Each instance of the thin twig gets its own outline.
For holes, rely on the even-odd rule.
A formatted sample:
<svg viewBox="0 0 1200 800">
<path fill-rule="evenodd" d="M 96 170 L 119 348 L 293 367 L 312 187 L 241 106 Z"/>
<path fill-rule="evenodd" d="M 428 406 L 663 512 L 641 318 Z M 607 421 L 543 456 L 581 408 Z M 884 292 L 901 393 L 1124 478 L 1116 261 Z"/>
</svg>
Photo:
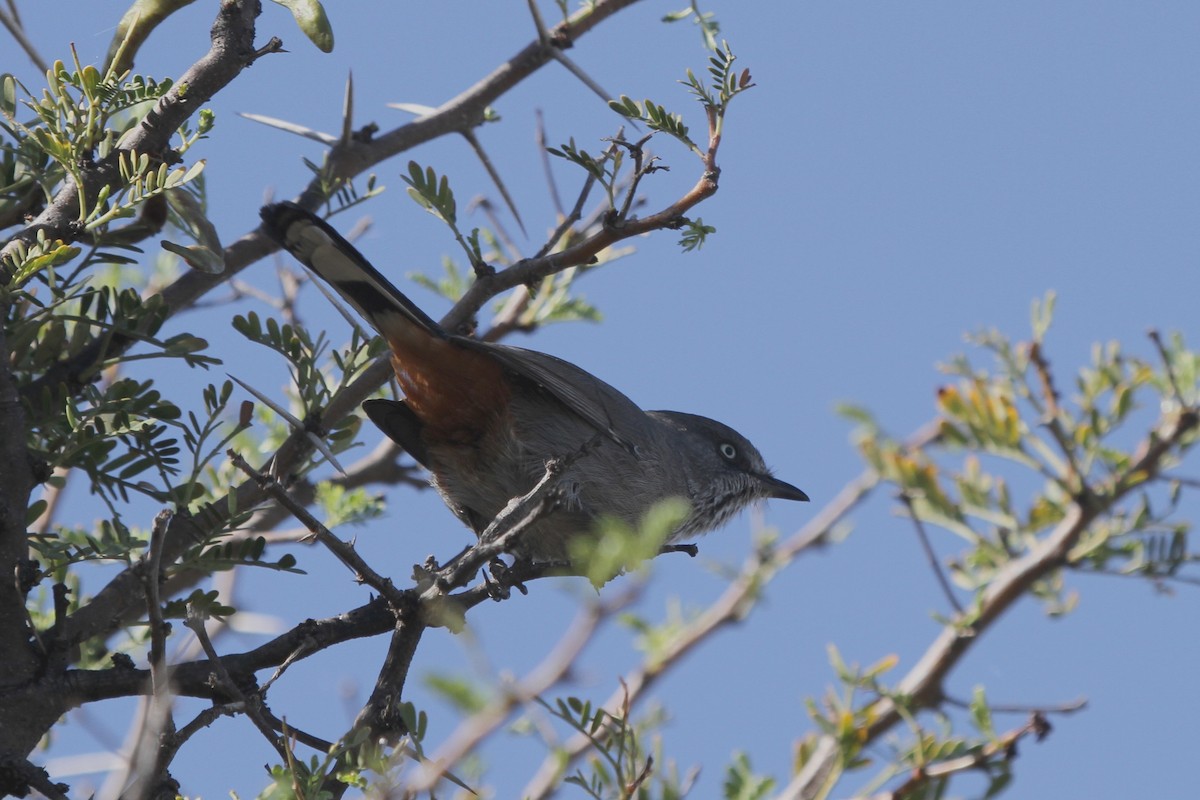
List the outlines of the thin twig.
<svg viewBox="0 0 1200 800">
<path fill-rule="evenodd" d="M 507 258 L 510 263 L 520 260 L 524 257 L 520 250 L 496 212 L 495 206 L 487 196 L 479 195 L 472 199 L 467 208 L 468 212 L 472 212 L 477 209 L 483 213 L 496 236 L 499 241 L 507 251 Z M 522 227 L 522 233 L 526 235 L 524 230 Z"/>
<path fill-rule="evenodd" d="M 658 169 L 655 165 L 656 157 L 646 159 L 645 146 L 652 137 L 653 133 L 644 136 L 636 142 L 631 143 L 624 140 L 623 131 L 619 131 L 616 137 L 612 140 L 612 144 L 624 148 L 630 153 L 634 163 L 632 178 L 629 185 L 624 193 L 625 197 L 618 215 L 618 219 L 626 219 L 636 196 L 638 187 L 643 177 Z"/>
<path fill-rule="evenodd" d="M 1046 706 L 1021 704 L 1004 704 L 988 703 L 988 711 L 995 713 L 1011 713 L 1048 715 L 1052 714 L 1069 715 L 1082 710 L 1088 705 L 1088 699 L 1081 697 L 1075 700 L 1059 704 Z M 946 704 L 965 709 L 970 708 L 971 703 L 949 695 L 943 694 L 943 700 Z"/>
<path fill-rule="evenodd" d="M 1085 570 L 1088 574 L 1102 575 L 1106 577 L 1133 578 L 1144 580 L 1148 579 L 1155 583 L 1157 589 L 1164 593 L 1169 594 L 1173 593 L 1169 587 L 1161 584 L 1173 583 L 1191 586 L 1200 586 L 1200 577 L 1196 577 L 1173 574 L 1158 574 L 1143 572 L 1132 572 L 1116 569 L 1097 567 L 1090 567 Z M 1192 562 L 1198 557 L 1194 555 L 1187 559 Z"/>
<path fill-rule="evenodd" d="M 960 619 L 963 614 L 963 609 L 956 596 L 938 560 L 927 533 L 923 521 L 916 512 L 912 499 L 907 492 L 902 491 L 898 495 L 898 499 L 904 504 L 910 518 L 913 522 L 922 548 L 928 562 L 945 596 Z"/>
<path fill-rule="evenodd" d="M 1009 761 L 1016 755 L 1016 743 L 1030 734 L 1039 742 L 1051 732 L 1051 725 L 1036 711 L 1023 726 L 1002 734 L 966 755 L 914 768 L 904 783 L 892 791 L 874 795 L 869 800 L 900 800 L 911 797 L 923 796 L 923 790 L 931 780 L 944 780 L 954 774 L 976 769 L 982 769 L 997 761 Z"/>
<path fill-rule="evenodd" d="M 315 651 L 315 643 L 310 639 L 304 641 L 291 653 L 287 657 L 275 670 L 268 680 L 263 683 L 260 691 L 265 694 L 269 689 L 284 673 L 292 664 Z"/>
<path fill-rule="evenodd" d="M 555 249 L 561 240 L 582 218 L 583 209 L 597 181 L 595 175 L 589 172 L 577 197 L 571 212 L 563 218 L 542 247 L 535 256 L 535 258 L 547 258 Z"/>
<path fill-rule="evenodd" d="M 49 68 L 47 64 L 37 51 L 30 40 L 26 37 L 24 29 L 14 7 L 10 3 L 11 14 L 0 11 L 0 24 L 2 24 L 40 72 L 45 73 Z"/>
<path fill-rule="evenodd" d="M 155 516 L 145 564 L 146 568 L 144 576 L 151 643 L 149 653 L 149 660 L 152 682 L 152 695 L 157 698 L 168 690 L 169 682 L 166 660 L 166 625 L 162 615 L 160 592 L 162 577 L 163 542 L 172 514 L 169 510 L 164 510 Z"/>
<path fill-rule="evenodd" d="M 1153 328 L 1148 331 L 1148 335 L 1154 344 L 1164 365 L 1164 369 L 1175 397 L 1182 403 L 1184 400 L 1184 396 L 1181 391 L 1174 372 L 1170 356 L 1166 348 L 1158 330 Z"/>
<path fill-rule="evenodd" d="M 550 51 L 551 56 L 563 66 L 592 92 L 607 104 L 613 97 L 582 69 L 563 53 L 561 49 L 554 47 Z M 635 120 L 630 122 L 636 125 Z"/>
<path fill-rule="evenodd" d="M 518 225 L 524 235 L 528 235 L 515 203 L 494 164 L 473 132 L 468 129 L 459 132 L 467 141 L 475 154 L 482 164 Z"/>
<path fill-rule="evenodd" d="M 546 134 L 543 114 L 541 109 L 535 109 L 536 129 L 535 140 L 539 153 L 547 186 L 552 202 L 557 214 L 561 219 L 564 215 L 563 207 L 557 186 L 552 173 L 547 145 Z M 553 241 L 558 241 L 556 236 Z"/>
<path fill-rule="evenodd" d="M 550 36 L 537 5 L 536 0 L 527 0 L 527 6 L 532 18 L 539 41 L 544 44 L 550 44 Z"/>
<path fill-rule="evenodd" d="M 265 718 L 257 697 L 252 700 L 242 690 L 234 680 L 213 645 L 205 627 L 203 620 L 189 612 L 185 625 L 194 632 L 204 651 L 222 689 L 243 706 L 245 713 L 277 752 L 283 762 L 289 761 L 291 755 L 286 741 L 275 733 Z"/>
<path fill-rule="evenodd" d="M 1183 486 L 1187 486 L 1191 488 L 1200 488 L 1200 479 L 1186 477 L 1167 475 L 1160 475 L 1155 478 L 1158 480 L 1172 482 L 1177 482 Z"/>
<path fill-rule="evenodd" d="M 278 718 L 266 708 L 262 708 L 260 712 L 266 722 L 284 738 L 294 739 L 322 753 L 329 753 L 336 747 L 334 743 L 304 731 L 287 722 L 286 720 Z"/>
<path fill-rule="evenodd" d="M 244 712 L 246 704 L 239 702 L 232 703 L 218 703 L 202 710 L 189 722 L 177 730 L 175 734 L 161 742 L 162 758 L 166 763 L 170 763 L 178 752 L 187 741 L 197 733 L 210 725 L 219 718 L 225 716 L 234 716 Z"/>
<path fill-rule="evenodd" d="M 1086 486 L 1086 477 L 1077 461 L 1074 442 L 1062 425 L 1062 412 L 1058 402 L 1059 394 L 1054 384 L 1053 377 L 1049 364 L 1042 351 L 1040 343 L 1035 341 L 1029 345 L 1029 356 L 1041 384 L 1046 409 L 1043 422 L 1049 431 L 1068 462 L 1069 474 L 1060 477 L 1072 491 L 1079 491 Z"/>
<path fill-rule="evenodd" d="M 230 449 L 227 454 L 235 466 L 258 484 L 266 494 L 288 509 L 315 537 L 353 572 L 357 581 L 369 585 L 396 606 L 404 602 L 404 593 L 397 589 L 389 579 L 380 575 L 361 558 L 352 545 L 337 538 L 305 508 L 293 500 L 278 481 L 257 471 L 235 451 Z"/>
</svg>

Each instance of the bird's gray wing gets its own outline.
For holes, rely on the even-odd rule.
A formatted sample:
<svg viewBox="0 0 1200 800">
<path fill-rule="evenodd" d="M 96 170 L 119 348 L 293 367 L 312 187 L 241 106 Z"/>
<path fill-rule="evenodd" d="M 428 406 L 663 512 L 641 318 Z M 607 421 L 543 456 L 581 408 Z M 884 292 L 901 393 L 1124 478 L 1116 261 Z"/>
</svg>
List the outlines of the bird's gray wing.
<svg viewBox="0 0 1200 800">
<path fill-rule="evenodd" d="M 511 372 L 531 382 L 556 398 L 565 406 L 597 430 L 632 452 L 636 451 L 634 445 L 620 434 L 621 420 L 633 425 L 646 414 L 620 391 L 574 364 L 544 353 L 511 346 L 487 343 L 454 337 L 469 347 L 487 352 Z"/>
</svg>

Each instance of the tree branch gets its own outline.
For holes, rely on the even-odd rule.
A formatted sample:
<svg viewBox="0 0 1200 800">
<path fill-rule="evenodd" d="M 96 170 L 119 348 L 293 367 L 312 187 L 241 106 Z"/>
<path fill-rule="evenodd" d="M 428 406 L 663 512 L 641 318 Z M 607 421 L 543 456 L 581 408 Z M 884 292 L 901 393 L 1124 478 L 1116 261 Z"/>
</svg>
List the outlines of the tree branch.
<svg viewBox="0 0 1200 800">
<path fill-rule="evenodd" d="M 553 59 L 550 51 L 587 33 L 598 24 L 639 0 L 600 0 L 554 28 L 549 42 L 534 40 L 489 75 L 433 111 L 379 136 L 344 138 L 330 149 L 327 160 L 330 175 L 346 181 L 378 164 L 423 143 L 448 134 L 469 131 L 483 120 L 486 109 L 505 93 Z M 225 272 L 217 274 L 189 270 L 162 291 L 163 300 L 173 314 L 190 307 L 215 287 L 228 281 L 242 270 L 278 249 L 258 226 L 224 249 Z M 38 398 L 42 391 L 64 384 L 73 395 L 79 391 L 96 364 L 119 355 L 135 343 L 122 338 L 107 339 L 100 336 L 74 358 L 58 366 L 28 387 L 24 396 Z M 24 232 L 27 237 L 39 226 L 63 231 L 63 237 L 77 205 L 73 187 L 68 187 Z M 186 118 L 162 115 L 155 131 L 173 121 L 158 149 L 150 149 L 160 140 L 128 142 L 142 152 L 160 152 L 177 126 Z M 326 200 L 320 191 L 320 178 L 315 178 L 295 201 L 313 212 Z M 457 313 L 451 330 L 478 310 L 479 306 Z M 386 381 L 387 372 L 381 368 L 371 374 L 375 389 Z M 172 90 L 172 94 L 201 66 L 199 61 Z M 371 393 L 373 388 L 357 398 L 355 405 Z M 522 281 L 497 288 L 493 295 Z M 492 295 L 478 299 L 481 305 Z"/>
<path fill-rule="evenodd" d="M 896 685 L 895 694 L 909 699 L 912 708 L 929 708 L 941 701 L 944 679 L 966 654 L 984 631 L 993 624 L 1040 579 L 1069 563 L 1070 551 L 1093 522 L 1109 510 L 1145 478 L 1157 474 L 1166 455 L 1181 444 L 1200 422 L 1200 416 L 1194 408 L 1171 412 L 1161 419 L 1139 449 L 1139 455 L 1128 469 L 1111 479 L 1103 486 L 1081 494 L 1068 509 L 1064 517 L 1046 537 L 1025 555 L 1009 563 L 984 590 L 969 628 L 952 624 L 944 628 L 917 663 Z M 829 736 L 822 736 L 809 760 L 779 797 L 799 800 L 816 797 L 840 768 L 841 758 L 836 740 Z M 872 721 L 865 728 L 865 744 L 875 740 L 902 719 L 894 699 L 884 698 L 875 701 L 864 715 Z"/>
<path fill-rule="evenodd" d="M 339 175 L 355 175 L 383 159 L 462 126 L 464 120 L 477 118 L 492 101 L 551 59 L 540 42 L 532 43 L 486 78 L 433 112 L 369 142 L 353 138 L 340 144 L 329 156 Z M 67 645 L 116 629 L 129 609 L 143 602 L 138 580 L 127 569 L 108 583 L 87 606 L 77 611 L 57 633 Z M 226 248 L 226 271 L 221 276 L 191 270 L 161 292 L 173 313 L 190 306 L 207 291 L 276 248 L 258 228 Z M 164 564 L 172 563 L 192 543 L 205 540 L 205 531 L 218 529 L 227 517 L 225 499 L 212 504 L 199 521 L 180 514 L 173 519 L 164 542 Z M 351 412 L 391 377 L 392 371 L 385 359 L 370 365 L 357 379 L 332 398 L 324 413 L 325 420 L 338 421 Z M 128 342 L 111 342 L 106 346 L 99 339 L 78 358 L 63 364 L 61 369 L 30 386 L 31 393 L 63 382 L 79 391 L 79 382 L 99 359 L 110 358 L 130 346 Z M 537 271 L 547 274 L 567 266 L 536 262 L 494 283 L 490 295 L 477 289 L 455 307 L 444 321 L 450 329 L 457 327 L 494 294 L 535 277 Z M 637 0 L 601 0 L 555 28 L 555 42 L 571 41 Z M 311 454 L 306 431 L 295 431 L 276 452 L 272 459 L 282 475 L 295 471 Z M 249 480 L 235 490 L 237 508 L 253 508 L 265 499 L 262 490 Z M 309 190 L 299 201 L 313 209 L 322 201 Z M 652 228 L 640 221 L 620 239 Z M 576 257 L 591 258 L 585 250 L 577 250 Z M 166 118 L 165 112 L 157 117 L 160 127 Z M 596 253 L 605 245 L 595 241 Z"/>
<path fill-rule="evenodd" d="M 1012 760 L 1016 755 L 1016 745 L 1023 738 L 1031 735 L 1039 742 L 1051 732 L 1051 726 L 1041 714 L 1033 712 L 1025 724 L 998 736 L 975 751 L 962 756 L 933 763 L 913 770 L 910 776 L 894 790 L 873 795 L 868 800 L 903 800 L 903 798 L 929 796 L 924 792 L 932 781 L 943 781 L 955 774 L 971 770 L 985 770 L 991 765 Z M 854 800 L 867 800 L 862 797 Z"/>
<path fill-rule="evenodd" d="M 301 660 L 332 646 L 355 639 L 378 635 L 392 629 L 396 618 L 383 598 L 376 598 L 362 606 L 334 617 L 321 620 L 306 620 L 268 642 L 246 652 L 221 656 L 222 663 L 235 680 L 251 686 L 256 671 L 277 667 L 289 661 Z M 144 694 L 149 690 L 149 670 L 134 668 L 130 665 L 101 670 L 68 670 L 53 689 L 62 696 L 65 710 L 88 702 Z M 210 683 L 211 665 L 206 658 L 173 666 L 171 677 L 176 694 L 228 702 L 234 698 Z M 39 687 L 28 687 L 22 691 L 4 694 L 5 703 L 38 691 Z"/>
<path fill-rule="evenodd" d="M 73 241 L 78 236 L 75 224 L 78 220 L 80 192 L 92 200 L 104 186 L 115 189 L 121 185 L 119 158 L 133 152 L 163 157 L 169 148 L 171 139 L 182 124 L 254 61 L 256 51 L 254 47 L 255 21 L 261 9 L 259 0 L 227 0 L 222 4 L 212 27 L 210 50 L 191 66 L 143 118 L 122 137 L 111 154 L 83 172 L 84 186 L 67 182 L 49 205 L 14 238 L 31 243 L 42 230 L 51 239 Z M 10 241 L 0 252 L 0 256 L 8 255 L 15 245 Z"/>
<path fill-rule="evenodd" d="M 265 493 L 286 509 L 309 530 L 316 539 L 328 549 L 353 573 L 357 582 L 368 584 L 395 606 L 403 602 L 402 593 L 392 584 L 391 580 L 380 575 L 359 555 L 352 545 L 339 539 L 302 506 L 289 497 L 285 489 L 273 478 L 264 475 L 251 467 L 237 452 L 230 450 L 228 454 L 234 466 L 251 477 Z"/>
<path fill-rule="evenodd" d="M 26 608 L 25 588 L 19 579 L 21 568 L 28 556 L 26 515 L 35 482 L 35 465 L 27 449 L 28 434 L 26 417 L 9 366 L 9 347 L 5 329 L 0 326 L 0 649 L 5 655 L 0 661 L 0 686 L 20 685 L 32 679 L 41 665 L 38 652 L 33 645 Z M 38 741 L 42 728 L 35 725 L 28 726 L 0 725 L 0 752 L 27 753 Z M 48 725 L 58 715 L 43 704 L 20 711 Z M 7 319 L 9 310 L 7 303 L 0 302 L 0 319 Z"/>
</svg>

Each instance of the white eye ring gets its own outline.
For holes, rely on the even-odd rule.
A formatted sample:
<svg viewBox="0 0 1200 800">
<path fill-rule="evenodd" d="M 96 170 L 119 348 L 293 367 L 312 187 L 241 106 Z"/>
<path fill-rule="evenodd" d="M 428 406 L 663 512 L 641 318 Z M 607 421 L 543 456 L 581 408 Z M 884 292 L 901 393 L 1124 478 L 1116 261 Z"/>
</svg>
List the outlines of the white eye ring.
<svg viewBox="0 0 1200 800">
<path fill-rule="evenodd" d="M 726 443 L 721 443 L 719 446 L 719 452 L 726 460 L 733 460 L 737 455 L 737 450 L 732 444 Z"/>
</svg>

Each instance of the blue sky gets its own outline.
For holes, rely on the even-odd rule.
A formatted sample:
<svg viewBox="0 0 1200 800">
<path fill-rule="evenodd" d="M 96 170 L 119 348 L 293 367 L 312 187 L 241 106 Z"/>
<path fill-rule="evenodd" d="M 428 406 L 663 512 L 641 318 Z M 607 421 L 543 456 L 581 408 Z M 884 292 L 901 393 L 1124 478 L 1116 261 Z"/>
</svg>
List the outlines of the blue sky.
<svg viewBox="0 0 1200 800">
<path fill-rule="evenodd" d="M 887 429 L 901 436 L 931 417 L 939 363 L 964 350 L 963 333 L 993 327 L 1019 338 L 1028 335 L 1029 302 L 1055 289 L 1060 300 L 1048 351 L 1065 387 L 1096 341 L 1114 340 L 1149 358 L 1148 327 L 1182 331 L 1197 346 L 1200 104 L 1196 90 L 1200 6 L 1192 3 L 716 3 L 724 34 L 759 85 L 734 102 L 721 152 L 721 190 L 696 213 L 719 231 L 699 253 L 681 254 L 671 233 L 634 242 L 638 252 L 588 276 L 578 289 L 604 314 L 604 323 L 551 326 L 519 342 L 579 363 L 648 408 L 674 408 L 720 418 L 754 440 L 778 475 L 808 491 L 812 505 L 772 503 L 761 520 L 785 533 L 798 528 L 862 468 L 834 406 L 847 400 L 871 408 Z M 1048 620 L 1032 602 L 1021 602 L 951 675 L 949 690 L 964 698 L 980 683 L 998 703 L 1054 704 L 1087 696 L 1089 710 L 1060 720 L 1046 742 L 1021 746 L 1013 795 L 1023 798 L 1181 796 L 1200 738 L 1195 589 L 1166 598 L 1137 580 L 1067 577 L 1082 602 L 1066 619 Z M 758 771 L 786 776 L 793 741 L 810 729 L 802 701 L 831 682 L 825 646 L 836 642 L 846 659 L 868 664 L 895 652 L 905 672 L 938 632 L 932 614 L 947 611 L 910 528 L 883 493 L 858 515 L 845 543 L 799 561 L 773 583 L 756 613 L 690 659 L 655 693 L 672 715 L 663 730 L 665 752 L 682 767 L 704 766 L 695 797 L 714 796 L 733 749 L 748 751 Z M 407 118 L 385 102 L 439 105 L 527 44 L 533 31 L 523 2 L 328 4 L 338 40 L 326 56 L 302 40 L 284 9 L 267 2 L 259 36 L 280 35 L 290 52 L 261 60 L 215 100 L 219 127 L 203 147 L 214 221 L 227 243 L 253 227 L 265 192 L 292 197 L 306 181 L 300 158 L 320 159 L 318 145 L 241 119 L 235 113 L 253 111 L 336 133 L 346 75 L 353 69 L 358 125 L 374 120 L 386 130 Z M 554 222 L 534 141 L 534 109 L 543 110 L 551 144 L 573 138 L 595 151 L 620 121 L 562 70 L 551 66 L 498 103 L 503 122 L 478 131 L 517 199 L 534 249 Z M 414 701 L 433 712 L 432 741 L 451 730 L 454 719 L 415 679 L 424 673 L 474 674 L 482 650 L 492 670 L 521 674 L 539 661 L 570 623 L 583 590 L 576 582 L 541 582 L 525 597 L 474 612 L 471 637 L 427 634 L 414 669 Z M 701 128 L 701 114 L 675 79 L 706 64 L 697 31 L 657 20 L 676 5 L 646 2 L 608 22 L 568 53 L 609 92 L 660 101 Z M 358 245 L 387 273 L 436 272 L 455 247 L 445 228 L 406 198 L 399 176 L 410 157 L 448 174 L 461 202 L 492 189 L 463 142 L 434 142 L 376 170 L 388 193 L 363 209 L 376 223 Z M 382 637 L 297 664 L 272 692 L 272 706 L 301 727 L 330 738 L 342 731 L 369 690 L 387 643 Z M 468 536 L 431 492 L 396 491 L 388 518 L 354 532 L 366 555 L 401 578 L 428 553 L 451 554 Z M 286 623 L 345 611 L 368 597 L 324 551 L 300 551 L 307 577 L 248 575 L 238 583 L 239 600 Z M 253 796 L 273 753 L 245 719 L 219 721 L 196 741 L 175 772 L 189 794 Z M 657 619 L 671 597 L 692 609 L 717 597 L 724 585 L 710 565 L 740 563 L 757 522 L 747 514 L 701 542 L 700 559 L 660 559 L 640 612 Z M 66 58 L 72 41 L 86 62 L 103 59 L 117 11 L 79 1 L 22 5 L 33 39 L 47 58 Z M 177 75 L 205 50 L 213 3 L 199 3 L 178 14 L 144 52 L 137 69 L 157 77 Z M 287 380 L 283 365 L 239 345 L 223 313 L 181 318 L 180 326 L 201 326 L 230 371 L 268 391 Z M 638 658 L 627 632 L 613 628 L 590 648 L 571 692 L 601 701 Z M 496 741 L 484 753 L 500 798 L 518 792 L 542 754 L 531 742 Z M 98 725 L 120 734 L 129 705 L 114 704 L 71 719 L 53 755 L 98 749 L 84 729 Z M 655 146 L 672 169 L 646 184 L 652 208 L 665 203 L 697 177 L 696 161 L 665 140 Z M 346 327 L 313 292 L 301 311 L 341 342 Z M 38 78 L 10 46 L 5 66 L 36 86 Z M 244 276 L 264 289 L 273 286 L 271 265 L 263 262 Z M 414 286 L 412 297 L 437 317 L 446 303 Z M 72 511 L 83 521 L 101 512 L 77 491 Z M 555 172 L 565 194 L 581 177 L 560 163 Z M 242 650 L 256 638 L 235 635 L 221 645 Z M 934 533 L 939 549 L 953 553 L 952 537 Z M 860 785 L 851 777 L 836 796 L 849 796 Z"/>
</svg>

